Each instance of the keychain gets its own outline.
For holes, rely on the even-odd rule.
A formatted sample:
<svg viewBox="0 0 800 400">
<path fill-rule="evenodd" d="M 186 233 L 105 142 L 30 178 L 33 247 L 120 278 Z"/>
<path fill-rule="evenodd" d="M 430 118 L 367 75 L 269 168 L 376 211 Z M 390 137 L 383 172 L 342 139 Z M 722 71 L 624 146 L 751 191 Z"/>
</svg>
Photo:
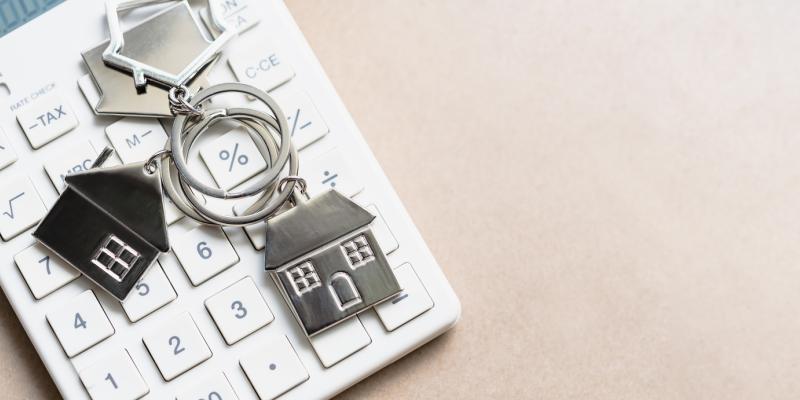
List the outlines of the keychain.
<svg viewBox="0 0 800 400">
<path fill-rule="evenodd" d="M 375 217 L 349 199 L 332 189 L 311 199 L 307 195 L 305 181 L 298 175 L 299 159 L 292 142 L 288 120 L 274 99 L 266 92 L 242 83 L 214 84 L 193 94 L 187 84 L 218 57 L 224 45 L 235 36 L 209 6 L 210 17 L 220 33 L 203 51 L 176 74 L 123 55 L 124 42 L 117 12 L 122 10 L 175 0 L 108 0 L 107 7 L 110 40 L 101 57 L 108 66 L 129 73 L 139 95 L 155 85 L 168 93 L 165 99 L 174 118 L 166 148 L 157 152 L 144 162 L 105 168 L 100 166 L 110 152 L 104 151 L 95 163 L 98 167 L 66 177 L 67 187 L 34 232 L 36 239 L 121 301 L 160 254 L 169 250 L 162 199 L 165 193 L 179 210 L 198 223 L 230 227 L 241 227 L 264 221 L 267 227 L 266 268 L 308 336 L 312 336 L 399 293 L 401 289 L 369 226 Z M 205 184 L 190 171 L 185 160 L 198 138 L 213 126 L 224 121 L 241 125 L 254 140 L 268 167 L 255 182 L 241 189 L 227 190 Z M 228 215 L 211 210 L 196 193 L 224 200 L 250 199 L 252 203 L 245 211 Z M 211 107 L 212 98 L 232 93 L 246 96 L 264 107 Z M 159 20 L 157 15 L 136 28 L 146 33 L 148 24 Z M 159 15 L 172 12 L 178 7 L 190 8 L 184 0 Z"/>
</svg>

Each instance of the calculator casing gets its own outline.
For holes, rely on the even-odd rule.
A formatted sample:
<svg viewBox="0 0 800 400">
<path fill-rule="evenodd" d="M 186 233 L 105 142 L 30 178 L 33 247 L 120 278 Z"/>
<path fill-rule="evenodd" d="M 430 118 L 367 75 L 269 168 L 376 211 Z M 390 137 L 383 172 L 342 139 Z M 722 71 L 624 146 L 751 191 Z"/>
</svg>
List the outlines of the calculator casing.
<svg viewBox="0 0 800 400">
<path fill-rule="evenodd" d="M 223 370 L 241 400 L 250 400 L 258 398 L 238 365 L 241 355 L 258 348 L 259 340 L 286 335 L 306 368 L 311 379 L 280 397 L 287 399 L 329 398 L 395 361 L 451 328 L 459 318 L 461 310 L 458 299 L 371 151 L 283 2 L 271 0 L 251 4 L 260 10 L 261 24 L 271 33 L 269 38 L 291 63 L 296 75 L 292 84 L 300 84 L 311 97 L 330 128 L 328 136 L 304 150 L 300 158 L 318 156 L 333 147 L 346 149 L 366 189 L 354 199 L 362 205 L 378 204 L 400 246 L 387 259 L 393 268 L 409 262 L 433 302 L 433 308 L 389 333 L 374 312 L 368 311 L 358 317 L 372 340 L 369 345 L 328 369 L 323 366 L 267 273 L 263 271 L 263 251 L 255 251 L 242 228 L 226 228 L 225 233 L 241 258 L 238 264 L 200 286 L 192 286 L 185 277 L 172 282 L 179 298 L 141 321 L 130 322 L 116 300 L 82 276 L 39 301 L 34 298 L 14 262 L 14 256 L 34 243 L 30 230 L 0 244 L 0 259 L 5 260 L 0 272 L 0 285 L 61 394 L 66 399 L 89 399 L 88 395 L 77 374 L 111 349 L 128 348 L 150 389 L 149 398 L 173 398 L 180 389 L 200 380 L 210 371 Z M 58 193 L 41 167 L 46 160 L 60 156 L 64 148 L 76 141 L 89 140 L 96 149 L 106 144 L 105 127 L 114 122 L 116 118 L 95 116 L 75 82 L 87 72 L 80 53 L 107 39 L 104 0 L 68 0 L 0 39 L 0 85 L 8 87 L 8 96 L 0 89 L 0 126 L 18 157 L 17 161 L 0 171 L 0 184 L 14 177 L 29 176 L 46 207 L 54 204 Z M 164 381 L 142 343 L 142 336 L 155 329 L 164 318 L 189 310 L 215 356 L 170 382 Z M 226 345 L 203 306 L 203 301 L 245 275 L 251 276 L 275 315 L 275 321 L 233 346 Z M 116 330 L 112 336 L 73 358 L 67 357 L 44 316 L 64 301 L 87 290 L 93 290 Z M 78 128 L 37 149 L 33 149 L 15 120 L 15 113 L 35 101 L 36 94 L 57 90 L 72 106 L 80 122 Z M 170 278 L 182 270 L 174 256 L 170 253 L 158 258 Z M 210 74 L 211 83 L 230 81 L 234 78 L 223 64 Z M 169 233 L 186 228 L 185 219 L 169 227 Z M 199 7 L 204 1 L 191 1 L 192 6 Z M 141 14 L 133 12 L 129 18 L 141 18 Z"/>
</svg>

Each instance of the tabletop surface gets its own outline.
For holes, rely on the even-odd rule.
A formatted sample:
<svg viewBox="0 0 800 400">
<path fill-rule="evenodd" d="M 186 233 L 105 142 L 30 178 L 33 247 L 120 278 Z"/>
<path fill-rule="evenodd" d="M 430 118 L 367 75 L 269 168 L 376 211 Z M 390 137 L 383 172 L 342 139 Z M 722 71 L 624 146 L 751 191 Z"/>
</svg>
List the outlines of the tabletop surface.
<svg viewBox="0 0 800 400">
<path fill-rule="evenodd" d="M 450 332 L 342 394 L 343 399 L 375 398 L 714 399 L 797 398 L 800 391 L 800 210 L 800 52 L 800 4 L 796 1 L 673 1 L 407 0 L 356 0 L 286 2 L 462 301 L 463 320 Z M 0 383 L 6 399 L 56 398 L 57 392 L 4 297 L 0 301 Z"/>
</svg>

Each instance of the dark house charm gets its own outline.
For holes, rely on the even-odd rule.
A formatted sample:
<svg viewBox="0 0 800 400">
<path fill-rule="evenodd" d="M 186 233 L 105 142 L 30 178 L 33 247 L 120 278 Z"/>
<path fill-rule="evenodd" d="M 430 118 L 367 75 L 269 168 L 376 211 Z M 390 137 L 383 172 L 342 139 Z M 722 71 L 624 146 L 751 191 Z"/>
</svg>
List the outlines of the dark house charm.
<svg viewBox="0 0 800 400">
<path fill-rule="evenodd" d="M 308 201 L 299 203 L 293 208 L 269 220 L 267 226 L 266 266 L 308 336 L 318 333 L 399 293 L 401 289 L 369 226 L 375 217 L 333 189 Z"/>
<path fill-rule="evenodd" d="M 145 172 L 143 162 L 115 167 L 90 169 L 84 172 L 68 175 L 65 179 L 67 187 L 42 221 L 33 234 L 35 238 L 89 278 L 120 300 L 124 299 L 139 279 L 161 253 L 169 250 L 162 199 L 162 188 L 158 173 L 150 174 Z"/>
</svg>

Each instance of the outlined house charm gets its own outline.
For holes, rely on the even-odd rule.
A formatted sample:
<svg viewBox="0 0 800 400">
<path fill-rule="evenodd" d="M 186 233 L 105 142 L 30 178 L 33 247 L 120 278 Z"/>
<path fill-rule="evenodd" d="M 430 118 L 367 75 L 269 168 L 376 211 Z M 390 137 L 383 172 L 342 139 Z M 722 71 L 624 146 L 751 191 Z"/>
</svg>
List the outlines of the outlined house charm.
<svg viewBox="0 0 800 400">
<path fill-rule="evenodd" d="M 312 336 L 399 293 L 401 289 L 369 225 L 375 217 L 367 211 L 336 191 L 331 190 L 302 203 L 267 221 L 266 267 L 298 320 L 308 336 Z"/>
<path fill-rule="evenodd" d="M 169 251 L 162 199 L 162 190 L 159 174 L 148 174 L 144 169 L 144 163 L 135 163 L 115 167 L 97 168 L 65 176 L 66 188 L 33 233 L 36 239 L 118 299 L 123 300 L 141 277 L 161 253 Z"/>
</svg>

